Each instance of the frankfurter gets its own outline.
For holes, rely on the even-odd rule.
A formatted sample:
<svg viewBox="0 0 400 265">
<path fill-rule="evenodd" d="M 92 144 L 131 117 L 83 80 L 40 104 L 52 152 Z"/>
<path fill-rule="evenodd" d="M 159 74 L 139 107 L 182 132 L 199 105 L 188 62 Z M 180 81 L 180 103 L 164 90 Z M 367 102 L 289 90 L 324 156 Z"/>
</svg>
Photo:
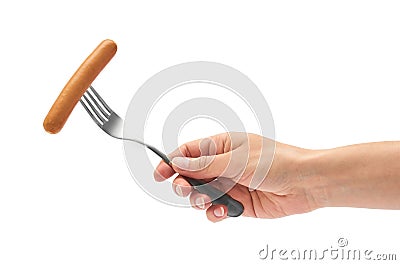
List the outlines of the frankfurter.
<svg viewBox="0 0 400 265">
<path fill-rule="evenodd" d="M 53 134 L 58 133 L 63 127 L 75 106 L 88 88 L 98 75 L 113 57 L 117 50 L 117 46 L 115 42 L 107 39 L 101 42 L 97 47 L 86 59 L 77 70 L 67 83 L 55 101 L 47 115 L 43 123 L 43 126 L 46 131 Z"/>
</svg>

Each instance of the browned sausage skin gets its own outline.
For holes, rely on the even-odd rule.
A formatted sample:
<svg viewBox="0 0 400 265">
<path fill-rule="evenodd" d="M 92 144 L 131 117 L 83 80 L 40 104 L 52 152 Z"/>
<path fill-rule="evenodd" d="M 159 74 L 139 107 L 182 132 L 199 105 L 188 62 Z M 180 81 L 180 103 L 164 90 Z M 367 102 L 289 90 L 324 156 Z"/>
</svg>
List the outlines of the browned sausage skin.
<svg viewBox="0 0 400 265">
<path fill-rule="evenodd" d="M 43 123 L 43 126 L 46 131 L 53 134 L 58 133 L 63 127 L 72 111 L 79 100 L 98 75 L 113 57 L 117 50 L 117 46 L 115 42 L 107 39 L 101 42 L 97 47 L 86 59 L 77 70 L 67 83 L 52 106 Z"/>
</svg>

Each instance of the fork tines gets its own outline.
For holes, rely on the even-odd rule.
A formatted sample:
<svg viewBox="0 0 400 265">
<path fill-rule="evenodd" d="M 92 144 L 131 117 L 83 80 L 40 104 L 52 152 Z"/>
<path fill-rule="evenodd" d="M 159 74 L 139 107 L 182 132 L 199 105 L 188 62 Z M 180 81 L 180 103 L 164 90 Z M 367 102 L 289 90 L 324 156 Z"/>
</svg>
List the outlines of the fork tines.
<svg viewBox="0 0 400 265">
<path fill-rule="evenodd" d="M 91 117 L 96 123 L 97 125 L 102 126 L 108 121 L 111 114 L 112 114 L 112 110 L 111 109 L 105 102 L 92 86 L 91 85 L 83 95 L 80 101 L 82 105 Z"/>
</svg>

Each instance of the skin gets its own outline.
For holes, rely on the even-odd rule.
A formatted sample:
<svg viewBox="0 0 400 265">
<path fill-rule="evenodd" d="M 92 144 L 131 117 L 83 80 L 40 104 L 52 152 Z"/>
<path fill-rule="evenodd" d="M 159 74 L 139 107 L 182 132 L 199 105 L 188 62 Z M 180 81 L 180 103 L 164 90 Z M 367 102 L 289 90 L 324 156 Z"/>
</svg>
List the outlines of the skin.
<svg viewBox="0 0 400 265">
<path fill-rule="evenodd" d="M 324 150 L 309 150 L 272 141 L 259 135 L 243 133 L 225 133 L 186 143 L 169 155 L 173 169 L 163 162 L 158 165 L 154 173 L 155 181 L 163 181 L 178 173 L 173 182 L 173 188 L 179 196 L 188 196 L 192 205 L 195 209 L 205 210 L 207 218 L 214 223 L 227 218 L 227 208 L 222 205 L 212 205 L 208 196 L 197 192 L 183 179 L 181 175 L 208 181 L 220 177 L 212 183 L 222 190 L 226 190 L 230 196 L 241 202 L 244 206 L 244 216 L 259 218 L 277 218 L 294 214 L 306 213 L 322 207 L 353 207 L 391 209 L 400 209 L 400 142 L 384 142 L 360 144 Z M 256 188 L 252 182 L 256 178 Z"/>
</svg>

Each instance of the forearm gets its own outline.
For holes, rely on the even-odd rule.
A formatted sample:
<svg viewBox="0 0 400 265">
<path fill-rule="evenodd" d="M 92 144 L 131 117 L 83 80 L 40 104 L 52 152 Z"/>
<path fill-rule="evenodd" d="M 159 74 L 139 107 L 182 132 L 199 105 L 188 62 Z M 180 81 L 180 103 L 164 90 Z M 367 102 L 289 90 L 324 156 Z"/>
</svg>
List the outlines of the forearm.
<svg viewBox="0 0 400 265">
<path fill-rule="evenodd" d="M 349 207 L 377 208 L 386 209 L 400 209 L 400 142 L 380 142 L 354 145 L 332 149 L 311 152 L 310 158 L 307 164 L 309 171 L 313 173 L 311 188 L 312 195 L 315 202 L 318 207 L 340 206 Z"/>
</svg>

